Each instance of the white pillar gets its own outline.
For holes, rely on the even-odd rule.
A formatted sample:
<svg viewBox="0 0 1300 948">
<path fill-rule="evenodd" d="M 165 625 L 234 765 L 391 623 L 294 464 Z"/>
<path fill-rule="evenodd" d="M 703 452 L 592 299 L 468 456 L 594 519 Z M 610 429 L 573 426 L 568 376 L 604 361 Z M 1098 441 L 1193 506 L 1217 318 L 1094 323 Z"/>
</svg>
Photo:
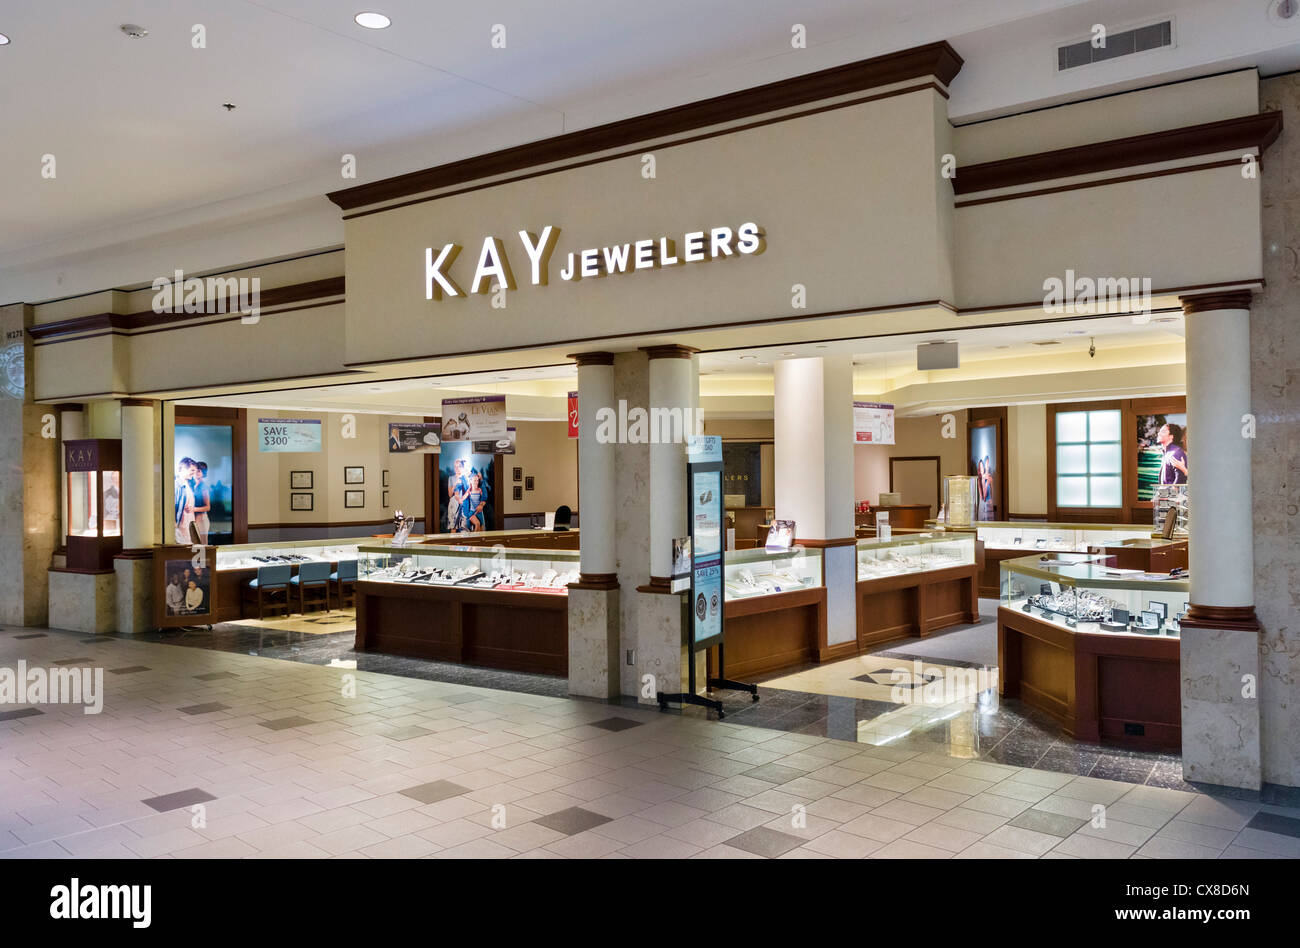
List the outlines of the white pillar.
<svg viewBox="0 0 1300 948">
<path fill-rule="evenodd" d="M 1183 773 L 1185 779 L 1258 790 L 1262 781 L 1259 703 L 1255 691 L 1260 680 L 1259 626 L 1254 609 L 1251 439 L 1243 429 L 1251 409 L 1250 290 L 1183 297 L 1186 345 L 1189 535 L 1189 609 L 1180 626 Z"/>
<path fill-rule="evenodd" d="M 823 579 L 827 590 L 827 649 L 820 658 L 854 653 L 856 640 L 856 559 L 854 517 L 853 384 L 850 355 L 781 360 L 774 365 L 775 506 L 777 519 L 794 520 L 796 539 L 809 548 L 823 547 Z"/>
<path fill-rule="evenodd" d="M 158 541 L 155 525 L 156 507 L 154 465 L 154 404 L 148 400 L 128 399 L 122 401 L 121 410 L 122 444 L 121 498 L 123 547 L 126 551 L 150 548 Z"/>
<path fill-rule="evenodd" d="M 615 472 L 615 441 L 601 442 L 597 437 L 599 426 L 596 414 L 602 409 L 617 410 L 614 394 L 613 354 L 598 352 L 575 356 L 578 367 L 579 434 L 578 443 L 579 471 L 580 569 L 584 582 L 612 581 L 616 573 L 615 542 L 616 519 Z"/>
<path fill-rule="evenodd" d="M 59 405 L 59 427 L 61 443 L 85 438 L 85 407 L 80 404 L 73 403 Z M 61 531 L 59 539 L 59 547 L 65 543 L 68 530 L 67 512 L 69 507 L 68 484 L 66 465 L 66 451 L 60 448 L 60 483 L 59 496 L 61 500 Z M 75 500 L 84 503 L 84 497 L 79 497 Z"/>
<path fill-rule="evenodd" d="M 672 566 L 672 540 L 688 533 L 685 435 L 694 433 L 693 422 L 695 407 L 698 403 L 698 381 L 693 357 L 696 350 L 684 346 L 667 345 L 646 348 L 648 363 L 649 470 L 651 507 L 650 534 L 650 585 L 667 586 Z"/>
</svg>

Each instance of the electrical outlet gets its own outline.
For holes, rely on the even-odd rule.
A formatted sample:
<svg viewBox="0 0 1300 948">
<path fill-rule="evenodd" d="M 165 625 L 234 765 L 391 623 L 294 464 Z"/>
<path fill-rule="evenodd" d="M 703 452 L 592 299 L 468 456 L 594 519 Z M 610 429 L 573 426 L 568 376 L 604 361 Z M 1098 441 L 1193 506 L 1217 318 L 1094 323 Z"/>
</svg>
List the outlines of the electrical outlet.
<svg viewBox="0 0 1300 948">
<path fill-rule="evenodd" d="M 628 666 L 635 666 L 635 649 L 628 649 L 626 652 L 626 662 Z"/>
</svg>

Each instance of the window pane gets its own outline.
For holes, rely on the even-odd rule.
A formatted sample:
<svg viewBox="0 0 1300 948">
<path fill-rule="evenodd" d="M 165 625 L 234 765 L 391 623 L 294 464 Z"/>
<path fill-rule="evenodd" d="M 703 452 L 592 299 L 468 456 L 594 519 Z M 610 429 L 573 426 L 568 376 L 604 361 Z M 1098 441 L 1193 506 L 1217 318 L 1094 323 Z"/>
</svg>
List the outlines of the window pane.
<svg viewBox="0 0 1300 948">
<path fill-rule="evenodd" d="M 1118 442 L 1120 438 L 1120 412 L 1116 410 L 1106 410 L 1089 412 L 1089 434 L 1088 439 L 1095 442 L 1100 441 L 1107 441 Z"/>
<path fill-rule="evenodd" d="M 1057 434 L 1058 443 L 1074 442 L 1078 443 L 1087 441 L 1087 412 L 1066 412 L 1056 414 Z"/>
<path fill-rule="evenodd" d="M 1094 444 L 1089 447 L 1089 456 L 1090 474 L 1121 474 L 1121 452 L 1119 444 Z"/>
<path fill-rule="evenodd" d="M 1060 445 L 1057 449 L 1057 466 L 1058 474 L 1064 475 L 1075 474 L 1088 474 L 1087 461 L 1087 447 L 1083 445 Z"/>
<path fill-rule="evenodd" d="M 1088 478 L 1080 476 L 1058 476 L 1057 487 L 1057 506 L 1075 507 L 1088 506 L 1088 493 L 1087 488 Z"/>
<path fill-rule="evenodd" d="M 1121 506 L 1122 480 L 1119 476 L 1090 477 L 1090 506 L 1117 507 Z"/>
</svg>

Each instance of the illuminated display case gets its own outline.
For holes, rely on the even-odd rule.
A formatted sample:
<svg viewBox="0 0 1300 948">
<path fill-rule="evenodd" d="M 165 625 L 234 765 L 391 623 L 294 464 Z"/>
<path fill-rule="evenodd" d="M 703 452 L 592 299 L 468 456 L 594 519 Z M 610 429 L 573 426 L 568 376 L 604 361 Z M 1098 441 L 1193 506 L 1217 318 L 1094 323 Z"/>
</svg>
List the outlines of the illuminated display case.
<svg viewBox="0 0 1300 948">
<path fill-rule="evenodd" d="M 342 539 L 283 541 L 217 546 L 216 562 L 218 571 L 253 569 L 263 566 L 283 564 L 297 565 L 310 562 L 336 562 L 357 559 L 359 544 L 375 542 L 369 538 L 359 539 Z"/>
<path fill-rule="evenodd" d="M 859 540 L 857 544 L 857 576 L 860 581 L 974 565 L 976 561 L 975 537 L 973 533 L 949 533 L 936 532 L 895 536 L 888 540 L 874 539 Z"/>
<path fill-rule="evenodd" d="M 820 587 L 823 582 L 822 556 L 820 550 L 798 548 L 786 551 L 770 552 L 761 548 L 729 551 L 725 554 L 724 575 L 724 595 L 727 602 Z"/>
<path fill-rule="evenodd" d="M 363 581 L 408 585 L 567 595 L 567 586 L 579 579 L 579 554 L 577 550 L 540 550 L 454 546 L 398 547 L 386 545 L 361 545 L 357 546 L 358 578 Z"/>
<path fill-rule="evenodd" d="M 1188 606 L 1189 587 L 1186 579 L 1160 579 L 1159 575 L 1110 567 L 1100 558 L 1070 553 L 1023 557 L 1002 562 L 1002 606 L 1075 632 L 1150 637 L 1158 636 L 1177 637 Z"/>
<path fill-rule="evenodd" d="M 68 532 L 66 539 L 68 569 L 96 571 L 113 569 L 113 556 L 122 551 L 121 441 L 108 439 L 82 439 L 65 442 L 66 498 L 66 513 Z"/>
</svg>

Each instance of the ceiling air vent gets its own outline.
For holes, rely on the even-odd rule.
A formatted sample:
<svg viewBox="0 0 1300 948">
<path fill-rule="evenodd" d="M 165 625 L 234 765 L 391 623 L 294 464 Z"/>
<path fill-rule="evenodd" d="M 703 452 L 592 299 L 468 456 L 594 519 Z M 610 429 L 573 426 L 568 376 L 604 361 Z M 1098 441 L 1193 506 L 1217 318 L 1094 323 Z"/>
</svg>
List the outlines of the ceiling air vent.
<svg viewBox="0 0 1300 948">
<path fill-rule="evenodd" d="M 1064 70 L 1172 45 L 1172 21 L 1165 21 L 1116 33 L 1110 33 L 1105 36 L 1105 46 L 1095 47 L 1092 40 L 1086 40 L 1058 48 L 1058 72 Z"/>
<path fill-rule="evenodd" d="M 1056 340 L 1044 340 L 1040 341 L 1033 341 L 1031 344 L 1035 346 L 1051 346 L 1060 345 L 1060 342 Z"/>
</svg>

